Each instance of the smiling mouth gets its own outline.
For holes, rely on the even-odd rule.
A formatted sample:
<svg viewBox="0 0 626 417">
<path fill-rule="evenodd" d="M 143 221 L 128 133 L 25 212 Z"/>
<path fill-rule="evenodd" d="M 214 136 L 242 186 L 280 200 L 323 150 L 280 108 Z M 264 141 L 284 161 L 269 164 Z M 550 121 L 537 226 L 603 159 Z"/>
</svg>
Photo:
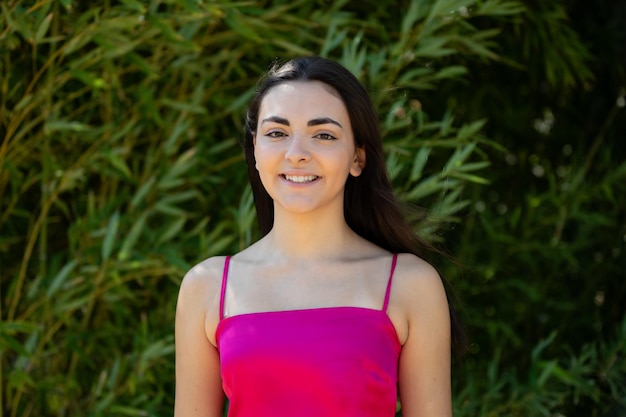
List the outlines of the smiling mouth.
<svg viewBox="0 0 626 417">
<path fill-rule="evenodd" d="M 283 174 L 282 177 L 291 182 L 298 183 L 305 183 L 312 182 L 316 180 L 321 177 L 313 175 L 300 176 L 286 175 Z"/>
</svg>

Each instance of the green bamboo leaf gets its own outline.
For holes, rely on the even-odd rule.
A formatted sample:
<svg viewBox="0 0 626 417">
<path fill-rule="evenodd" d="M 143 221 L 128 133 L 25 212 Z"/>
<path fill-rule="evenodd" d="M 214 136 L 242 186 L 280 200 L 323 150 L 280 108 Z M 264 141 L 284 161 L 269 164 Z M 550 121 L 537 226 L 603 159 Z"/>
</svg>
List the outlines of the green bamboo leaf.
<svg viewBox="0 0 626 417">
<path fill-rule="evenodd" d="M 557 365 L 557 360 L 552 360 L 550 361 L 541 361 L 540 364 L 542 371 L 537 380 L 536 386 L 540 388 L 544 387 L 546 382 L 553 374 L 553 372 Z"/>
<path fill-rule="evenodd" d="M 431 148 L 421 147 L 415 156 L 410 176 L 409 178 L 411 182 L 416 181 L 422 177 L 423 169 L 427 161 L 431 151 Z"/>
<path fill-rule="evenodd" d="M 340 45 L 346 38 L 349 32 L 345 29 L 340 31 L 337 30 L 337 24 L 333 22 L 329 27 L 324 41 L 322 45 L 322 49 L 320 51 L 320 56 L 324 57 L 328 57 L 329 53 Z"/>
<path fill-rule="evenodd" d="M 172 155 L 175 151 L 177 149 L 175 145 L 178 139 L 182 133 L 188 131 L 192 124 L 191 120 L 185 120 L 181 118 L 176 122 L 173 128 L 171 133 L 165 142 L 163 146 L 165 151 L 167 155 Z"/>
<path fill-rule="evenodd" d="M 145 374 L 148 370 L 152 363 L 170 355 L 175 351 L 174 343 L 171 337 L 167 337 L 163 339 L 153 343 L 146 348 L 141 354 L 137 365 L 137 369 L 136 373 L 139 375 Z"/>
<path fill-rule="evenodd" d="M 102 245 L 102 249 L 101 253 L 103 261 L 105 261 L 109 259 L 113 250 L 114 244 L 115 244 L 118 227 L 119 226 L 120 212 L 116 211 L 111 217 L 108 223 Z"/>
<path fill-rule="evenodd" d="M 381 50 L 376 53 L 372 53 L 369 57 L 369 63 L 368 67 L 369 71 L 369 75 L 368 77 L 371 83 L 376 84 L 380 78 L 382 80 L 382 75 L 385 66 L 389 59 L 388 56 L 388 49 L 384 46 Z"/>
<path fill-rule="evenodd" d="M 95 42 L 104 47 L 106 51 L 103 56 L 103 58 L 108 60 L 120 57 L 125 57 L 128 55 L 140 45 L 140 41 L 133 41 L 125 38 L 117 40 L 118 43 L 114 45 L 109 44 L 110 39 L 104 39 L 100 36 L 95 36 L 93 39 Z"/>
<path fill-rule="evenodd" d="M 550 369 L 550 374 L 554 376 L 564 383 L 570 385 L 578 385 L 579 381 L 573 374 L 557 364 Z M 546 381 L 541 380 L 540 376 L 540 380 L 543 384 Z"/>
<path fill-rule="evenodd" d="M 250 101 L 256 90 L 256 88 L 252 87 L 242 94 L 237 97 L 235 97 L 226 109 L 226 113 L 232 113 L 241 109 L 245 107 Z"/>
<path fill-rule="evenodd" d="M 12 321 L 8 322 L 0 322 L 0 353 L 4 353 L 11 350 L 27 358 L 32 355 L 32 350 L 29 350 L 23 343 L 13 336 L 16 333 L 31 333 L 31 335 L 37 330 L 37 326 L 28 322 L 18 321 Z"/>
<path fill-rule="evenodd" d="M 448 16 L 452 13 L 457 11 L 462 8 L 468 9 L 473 5 L 474 1 L 472 0 L 438 0 L 433 3 L 427 21 L 434 20 L 439 17 Z"/>
<path fill-rule="evenodd" d="M 147 415 L 145 410 L 146 409 L 123 405 L 115 404 L 105 408 L 113 415 L 127 416 L 136 417 L 142 417 Z M 114 401 L 114 397 L 112 397 L 110 402 Z"/>
<path fill-rule="evenodd" d="M 26 350 L 22 343 L 16 339 L 16 338 L 5 333 L 0 333 L 0 353 L 4 354 L 12 351 L 21 355 L 27 357 L 31 356 L 31 353 Z"/>
<path fill-rule="evenodd" d="M 448 202 L 439 206 L 436 206 L 436 211 L 437 215 L 443 218 L 447 218 L 449 220 L 457 220 L 452 218 L 450 218 L 460 212 L 471 204 L 471 200 L 460 200 L 458 201 Z"/>
<path fill-rule="evenodd" d="M 20 99 L 13 109 L 13 111 L 20 111 L 24 109 L 27 105 L 31 103 L 34 97 L 32 94 L 27 94 L 20 98 Z"/>
<path fill-rule="evenodd" d="M 134 196 L 130 202 L 129 207 L 133 209 L 139 206 L 139 204 L 143 202 L 148 194 L 152 189 L 156 181 L 156 177 L 152 176 L 139 187 Z"/>
<path fill-rule="evenodd" d="M 137 66 L 141 71 L 145 73 L 148 78 L 157 77 L 158 73 L 157 71 L 149 61 L 145 59 L 135 52 L 132 52 L 127 55 L 127 58 Z"/>
<path fill-rule="evenodd" d="M 462 66 L 451 66 L 443 68 L 433 76 L 437 79 L 447 79 L 456 78 L 462 75 L 467 74 L 467 68 Z"/>
<path fill-rule="evenodd" d="M 436 85 L 431 82 L 424 80 L 418 80 L 420 81 L 410 82 L 405 84 L 404 86 L 415 90 L 431 90 L 435 89 Z"/>
<path fill-rule="evenodd" d="M 228 26 L 236 33 L 244 38 L 251 40 L 255 42 L 263 42 L 263 39 L 259 35 L 252 27 L 249 23 L 252 19 L 248 16 L 244 19 L 241 14 L 238 10 L 229 9 L 225 16 L 225 21 Z"/>
<path fill-rule="evenodd" d="M 389 153 L 389 154 L 386 160 L 386 167 L 390 177 L 392 180 L 396 178 L 402 172 L 403 166 L 400 162 L 396 153 Z"/>
<path fill-rule="evenodd" d="M 88 131 L 92 129 L 90 125 L 76 121 L 71 121 L 60 119 L 56 120 L 49 120 L 45 122 L 44 129 L 44 133 L 49 134 L 56 131 L 64 131 L 83 132 Z"/>
<path fill-rule="evenodd" d="M 157 239 L 157 244 L 162 244 L 162 243 L 170 240 L 180 233 L 187 220 L 186 216 L 181 216 L 174 220 L 165 230 L 160 236 L 158 240 Z"/>
<path fill-rule="evenodd" d="M 110 165 L 118 171 L 127 179 L 132 179 L 132 174 L 126 162 L 115 150 L 102 153 L 103 157 L 108 161 Z"/>
<path fill-rule="evenodd" d="M 72 314 L 77 310 L 81 309 L 89 303 L 89 299 L 93 297 L 93 294 L 89 294 L 73 299 L 63 300 L 63 302 L 54 303 L 53 308 L 55 313 L 66 314 Z"/>
<path fill-rule="evenodd" d="M 451 40 L 450 38 L 441 36 L 443 37 L 431 37 L 422 39 L 414 53 L 416 57 L 429 58 L 439 58 L 451 55 L 456 52 L 455 49 L 447 47 L 446 46 Z"/>
<path fill-rule="evenodd" d="M 454 120 L 454 117 L 452 112 L 449 108 L 444 115 L 438 126 L 440 135 L 444 137 L 447 136 L 452 129 L 452 125 Z"/>
<path fill-rule="evenodd" d="M 105 129 L 115 130 L 112 133 L 109 143 L 113 143 L 126 138 L 130 135 L 132 135 L 131 131 L 137 128 L 137 126 L 140 122 L 137 120 L 140 116 L 133 115 L 129 115 L 129 119 L 121 126 L 118 124 L 107 124 Z M 123 144 L 120 153 L 126 153 Z"/>
<path fill-rule="evenodd" d="M 469 124 L 465 124 L 458 130 L 457 134 L 457 138 L 461 140 L 467 139 L 473 136 L 477 133 L 483 128 L 487 121 L 486 119 L 480 119 Z"/>
<path fill-rule="evenodd" d="M 446 164 L 443 170 L 443 174 L 448 174 L 452 171 L 460 167 L 473 151 L 477 145 L 474 143 L 470 143 L 462 147 L 457 148 Z"/>
<path fill-rule="evenodd" d="M 419 183 L 410 191 L 406 195 L 406 199 L 410 201 L 415 201 L 437 192 L 445 188 L 445 186 L 438 176 L 430 176 Z"/>
<path fill-rule="evenodd" d="M 206 114 L 207 112 L 206 108 L 200 105 L 195 104 L 186 102 L 182 102 L 173 100 L 166 98 L 160 100 L 161 104 L 176 110 L 196 114 Z"/>
<path fill-rule="evenodd" d="M 52 22 L 53 14 L 49 13 L 42 21 L 39 25 L 39 26 L 35 35 L 35 41 L 36 43 L 40 43 L 44 38 L 50 26 L 51 20 Z"/>
<path fill-rule="evenodd" d="M 539 356 L 541 353 L 543 351 L 553 342 L 556 337 L 558 333 L 556 330 L 552 332 L 551 332 L 549 336 L 546 338 L 540 341 L 533 349 L 531 353 L 531 356 L 533 360 L 538 360 Z"/>
<path fill-rule="evenodd" d="M 403 73 L 398 79 L 398 83 L 402 85 L 406 84 L 410 82 L 414 82 L 415 80 L 430 74 L 433 72 L 433 69 L 428 67 L 421 67 L 417 68 L 414 68 Z"/>
<path fill-rule="evenodd" d="M 161 202 L 159 202 L 154 206 L 153 210 L 162 214 L 166 214 L 175 217 L 185 217 L 186 213 L 183 209 L 165 204 Z"/>
<path fill-rule="evenodd" d="M 118 253 L 118 259 L 123 261 L 127 259 L 130 253 L 141 235 L 145 230 L 148 213 L 144 212 L 135 220 L 130 230 L 123 240 L 120 250 Z"/>
<path fill-rule="evenodd" d="M 467 37 L 459 37 L 457 40 L 475 54 L 486 58 L 495 60 L 499 58 L 497 54 L 490 50 L 488 46 L 493 46 L 485 43 L 483 40 L 478 41 Z"/>
<path fill-rule="evenodd" d="M 130 13 L 129 14 L 110 16 L 106 19 L 102 19 L 98 28 L 100 33 L 112 39 L 120 40 L 124 42 L 128 42 L 128 40 L 124 33 L 129 33 L 138 26 L 143 26 L 145 23 L 134 14 Z"/>
<path fill-rule="evenodd" d="M 231 243 L 235 240 L 234 236 L 223 236 L 214 240 L 206 239 L 211 243 L 208 249 L 207 256 L 211 256 L 224 253 L 225 250 L 233 244 Z"/>
<path fill-rule="evenodd" d="M 169 189 L 180 185 L 183 183 L 182 176 L 195 166 L 196 161 L 194 160 L 195 152 L 196 152 L 195 148 L 191 148 L 179 156 L 179 157 L 159 181 L 158 186 L 159 189 Z"/>
<path fill-rule="evenodd" d="M 459 167 L 457 168 L 457 172 L 467 172 L 481 170 L 490 166 L 492 164 L 488 161 L 480 161 L 482 162 L 477 162 L 465 163 Z"/>
<path fill-rule="evenodd" d="M 457 187 L 452 189 L 448 188 L 447 192 L 445 192 L 444 196 L 439 201 L 442 206 L 450 206 L 455 205 L 459 203 L 460 196 L 463 190 L 463 187 Z"/>
<path fill-rule="evenodd" d="M 93 24 L 89 26 L 83 26 L 79 32 L 75 33 L 73 37 L 63 44 L 63 54 L 67 56 L 81 49 L 90 42 L 96 34 Z M 91 11 L 95 13 L 95 9 Z"/>
<path fill-rule="evenodd" d="M 183 186 L 185 184 L 186 180 L 182 178 L 165 178 L 161 180 L 160 180 L 157 186 L 157 188 L 158 188 L 162 190 L 167 190 L 172 189 Z"/>
<path fill-rule="evenodd" d="M 362 37 L 363 39 L 363 33 L 359 32 L 343 51 L 341 62 L 347 69 L 358 76 L 361 74 L 364 66 L 367 55 L 367 51 L 366 47 L 361 47 Z"/>
<path fill-rule="evenodd" d="M 145 5 L 141 2 L 137 0 L 122 0 L 122 3 L 131 10 L 141 15 L 147 13 L 147 10 Z"/>
<path fill-rule="evenodd" d="M 85 172 L 83 168 L 77 169 L 70 169 L 62 172 L 62 175 L 58 186 L 58 190 L 62 192 L 72 190 L 78 188 L 82 184 L 85 179 Z"/>
<path fill-rule="evenodd" d="M 163 120 L 158 108 L 157 103 L 154 96 L 154 91 L 143 86 L 138 86 L 138 88 L 134 90 L 135 97 L 142 111 L 143 118 L 148 118 L 155 122 L 156 124 L 160 126 L 163 124 Z"/>
<path fill-rule="evenodd" d="M 206 85 L 204 81 L 203 82 L 199 82 L 193 90 L 193 92 L 191 96 L 191 102 L 197 105 L 201 105 L 204 99 L 205 94 L 206 90 Z"/>
<path fill-rule="evenodd" d="M 190 42 L 185 42 L 183 36 L 174 29 L 170 21 L 162 18 L 157 14 L 151 13 L 147 15 L 146 20 L 150 25 L 159 30 L 159 33 L 163 40 L 175 44 L 177 48 L 182 48 L 193 51 L 199 48 L 199 47 Z"/>
<path fill-rule="evenodd" d="M 418 20 L 422 19 L 426 14 L 426 4 L 421 1 L 413 0 L 410 4 L 408 10 L 405 11 L 404 16 L 401 23 L 401 33 L 403 38 L 406 38 L 410 31 L 412 31 L 416 24 Z"/>
<path fill-rule="evenodd" d="M 311 55 L 312 51 L 302 47 L 288 40 L 279 38 L 280 37 L 271 38 L 271 43 L 285 50 L 294 55 Z"/>
<path fill-rule="evenodd" d="M 443 224 L 450 223 L 458 221 L 457 214 L 466 206 L 468 202 L 467 200 L 461 201 L 457 199 L 453 201 L 447 201 L 440 200 L 429 210 L 427 220 L 429 222 L 433 225 L 435 231 L 440 230 Z M 440 193 L 444 195 L 444 192 Z"/>
<path fill-rule="evenodd" d="M 486 0 L 478 3 L 476 8 L 472 14 L 477 15 L 497 16 L 514 15 L 525 12 L 525 7 L 520 3 L 515 1 L 499 0 Z"/>
<path fill-rule="evenodd" d="M 491 183 L 488 179 L 475 175 L 465 173 L 459 170 L 456 170 L 449 173 L 450 177 L 460 179 L 474 183 L 481 184 L 485 185 Z"/>
<path fill-rule="evenodd" d="M 198 198 L 200 196 L 198 190 L 188 190 L 164 196 L 159 202 L 169 205 L 174 205 L 181 202 L 187 201 L 194 198 Z"/>
<path fill-rule="evenodd" d="M 194 236 L 198 235 L 203 234 L 206 232 L 206 228 L 210 220 L 210 216 L 209 218 L 208 216 L 203 218 L 199 221 L 196 221 L 195 224 L 194 228 L 188 232 L 187 231 L 188 236 Z"/>
<path fill-rule="evenodd" d="M 25 388 L 31 389 L 37 385 L 31 375 L 31 372 L 24 371 L 23 369 L 12 369 L 9 374 L 7 380 L 8 384 L 7 385 L 13 389 L 18 388 L 22 390 Z M 25 357 L 24 355 L 20 357 Z"/>
<path fill-rule="evenodd" d="M 47 297 L 51 297 L 55 295 L 58 290 L 64 285 L 67 279 L 78 263 L 78 259 L 72 259 L 66 264 L 65 264 L 52 280 L 46 292 Z"/>
<path fill-rule="evenodd" d="M 2 8 L 3 16 L 6 20 L 9 27 L 21 34 L 24 39 L 33 40 L 34 38 L 33 34 L 31 29 L 27 23 L 30 19 L 23 17 L 28 13 L 26 8 L 16 7 L 11 10 L 6 6 L 5 2 L 2 2 Z"/>
</svg>

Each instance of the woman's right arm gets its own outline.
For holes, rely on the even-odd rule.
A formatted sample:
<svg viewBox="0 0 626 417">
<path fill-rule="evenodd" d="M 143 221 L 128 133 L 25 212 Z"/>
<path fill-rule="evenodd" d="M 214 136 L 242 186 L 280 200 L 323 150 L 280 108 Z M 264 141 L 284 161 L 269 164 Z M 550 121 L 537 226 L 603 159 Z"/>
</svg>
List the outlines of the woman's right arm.
<svg viewBox="0 0 626 417">
<path fill-rule="evenodd" d="M 175 327 L 176 366 L 175 417 L 221 417 L 224 403 L 224 395 L 221 385 L 219 354 L 213 337 L 219 317 L 219 279 L 215 275 L 212 260 L 208 260 L 190 270 L 185 276 L 181 284 L 177 303 Z"/>
</svg>

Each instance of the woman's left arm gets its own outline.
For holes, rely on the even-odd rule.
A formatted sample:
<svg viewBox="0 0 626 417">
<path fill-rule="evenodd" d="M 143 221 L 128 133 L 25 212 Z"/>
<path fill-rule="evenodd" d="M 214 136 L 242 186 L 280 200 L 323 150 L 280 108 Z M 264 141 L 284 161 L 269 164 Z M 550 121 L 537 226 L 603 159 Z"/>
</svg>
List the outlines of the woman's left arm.
<svg viewBox="0 0 626 417">
<path fill-rule="evenodd" d="M 399 391 L 403 417 L 452 417 L 451 390 L 451 343 L 450 314 L 447 297 L 440 277 L 434 268 L 419 258 L 412 257 L 407 259 L 405 254 L 405 261 L 401 265 L 401 281 L 396 289 L 398 304 L 406 319 L 406 335 L 400 356 L 399 369 Z"/>
</svg>

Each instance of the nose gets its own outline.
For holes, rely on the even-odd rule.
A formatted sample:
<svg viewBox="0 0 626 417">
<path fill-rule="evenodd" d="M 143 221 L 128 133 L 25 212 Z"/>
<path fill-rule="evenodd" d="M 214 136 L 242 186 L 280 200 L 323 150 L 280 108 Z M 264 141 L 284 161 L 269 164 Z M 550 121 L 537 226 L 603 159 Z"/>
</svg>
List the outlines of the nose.
<svg viewBox="0 0 626 417">
<path fill-rule="evenodd" d="M 285 153 L 285 158 L 294 164 L 309 161 L 311 156 L 308 147 L 307 137 L 304 135 L 292 135 L 291 139 L 288 143 L 288 146 Z"/>
</svg>

